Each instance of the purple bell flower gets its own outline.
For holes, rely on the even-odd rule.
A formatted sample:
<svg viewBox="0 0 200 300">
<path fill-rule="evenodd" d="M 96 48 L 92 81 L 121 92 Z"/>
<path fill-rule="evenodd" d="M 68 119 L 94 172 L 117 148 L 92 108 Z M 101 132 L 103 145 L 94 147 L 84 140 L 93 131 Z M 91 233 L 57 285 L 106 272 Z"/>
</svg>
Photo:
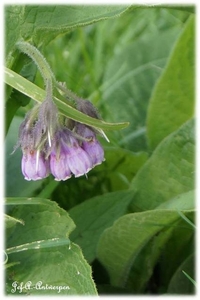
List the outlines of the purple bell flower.
<svg viewBox="0 0 200 300">
<path fill-rule="evenodd" d="M 83 124 L 69 120 L 63 119 L 58 117 L 58 112 L 57 108 L 53 102 L 51 95 L 47 94 L 46 98 L 41 105 L 36 105 L 26 116 L 19 129 L 19 139 L 16 148 L 20 146 L 23 153 L 21 165 L 23 175 L 26 180 L 37 180 L 45 178 L 51 173 L 57 181 L 66 180 L 72 176 L 78 177 L 88 173 L 94 166 L 101 164 L 104 159 L 104 151 L 96 137 L 96 131 L 106 137 L 102 130 L 96 130 Z M 94 118 L 99 118 L 97 111 L 89 101 L 84 101 L 80 99 L 77 103 L 77 109 Z"/>
<path fill-rule="evenodd" d="M 58 181 L 62 180 L 66 180 L 70 178 L 72 174 L 67 164 L 66 153 L 62 150 L 64 150 L 63 148 L 60 152 L 60 154 L 58 155 L 53 151 L 50 156 L 50 168 L 52 175 L 56 178 L 54 179 Z"/>
<path fill-rule="evenodd" d="M 42 179 L 48 176 L 49 174 L 49 161 L 45 159 L 45 157 L 43 153 L 38 150 L 33 150 L 27 149 L 23 151 L 23 155 L 21 163 L 22 172 L 24 176 L 25 179 L 29 181 L 31 180 L 35 180 Z"/>
<path fill-rule="evenodd" d="M 54 179 L 58 181 L 62 180 L 66 180 L 70 178 L 72 174 L 67 162 L 67 155 L 66 146 L 62 138 L 62 130 L 58 130 L 55 135 L 53 142 L 53 149 L 50 154 L 49 159 L 50 157 L 50 168 L 52 175 L 56 178 Z"/>
<path fill-rule="evenodd" d="M 83 141 L 82 143 L 82 147 L 84 151 L 88 154 L 92 162 L 93 167 L 100 164 L 105 160 L 104 157 L 104 151 L 101 145 L 97 139 L 96 140 L 96 135 L 91 129 L 84 125 L 79 123 L 78 125 L 77 123 L 77 134 L 78 134 L 84 138 L 89 140 L 87 141 Z"/>
<path fill-rule="evenodd" d="M 75 146 L 68 149 L 67 162 L 69 167 L 71 171 L 75 176 L 75 177 L 79 177 L 89 172 L 92 168 L 92 163 L 89 157 L 85 151 L 79 146 Z"/>
<path fill-rule="evenodd" d="M 80 147 L 78 142 L 76 138 L 74 137 L 72 132 L 66 128 L 61 128 L 63 129 L 58 130 L 55 136 L 53 150 L 50 155 L 50 166 L 52 174 L 56 177 L 56 180 L 64 180 L 71 177 L 71 173 L 78 177 L 83 175 L 89 172 L 92 167 L 92 163 L 90 158 L 84 150 Z"/>
<path fill-rule="evenodd" d="M 92 138 L 91 141 L 85 142 L 82 143 L 82 147 L 85 151 L 90 157 L 92 161 L 93 167 L 100 164 L 105 160 L 104 157 L 104 151 L 99 142 L 97 139 Z"/>
</svg>

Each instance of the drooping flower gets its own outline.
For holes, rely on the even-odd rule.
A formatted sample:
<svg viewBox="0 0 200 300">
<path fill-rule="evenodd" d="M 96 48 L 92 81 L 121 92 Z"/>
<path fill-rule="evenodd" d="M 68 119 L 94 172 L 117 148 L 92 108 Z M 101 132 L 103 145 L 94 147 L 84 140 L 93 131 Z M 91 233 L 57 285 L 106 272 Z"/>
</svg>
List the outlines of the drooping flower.
<svg viewBox="0 0 200 300">
<path fill-rule="evenodd" d="M 75 176 L 75 177 L 79 177 L 83 175 L 88 173 L 92 168 L 92 163 L 89 157 L 85 151 L 79 146 L 75 146 L 68 149 L 68 154 L 67 159 L 68 165 L 71 171 Z"/>
<path fill-rule="evenodd" d="M 21 163 L 22 172 L 24 176 L 25 179 L 29 181 L 32 180 L 37 180 L 42 179 L 48 176 L 49 174 L 49 162 L 45 157 L 44 153 L 43 153 L 38 150 L 27 149 L 23 150 L 22 162 Z"/>
<path fill-rule="evenodd" d="M 57 180 L 66 180 L 70 176 L 71 178 L 71 173 L 78 177 L 88 173 L 92 167 L 92 163 L 88 155 L 80 146 L 77 139 L 74 137 L 72 132 L 66 128 L 62 128 L 58 130 L 55 136 L 55 142 L 54 140 L 53 150 L 50 155 L 50 165 L 52 174 L 56 177 Z M 55 175 L 55 169 L 57 173 Z M 66 169 L 66 174 L 65 172 Z"/>
<path fill-rule="evenodd" d="M 96 136 L 95 132 L 92 129 L 85 125 L 80 123 L 77 123 L 76 126 L 76 130 L 77 134 L 86 139 L 82 141 L 82 145 L 81 146 L 84 151 L 88 154 L 92 162 L 93 167 L 100 164 L 105 160 L 104 157 L 104 151 L 101 145 L 97 139 Z"/>
<path fill-rule="evenodd" d="M 60 120 L 58 117 L 58 111 L 52 99 L 47 96 L 41 105 L 36 105 L 26 116 L 19 129 L 19 140 L 18 144 L 21 148 L 23 153 L 21 166 L 23 175 L 26 180 L 36 180 L 45 178 L 51 173 L 57 181 L 69 179 L 73 174 L 76 178 L 85 174 L 85 175 L 95 166 L 101 164 L 104 160 L 104 151 L 96 136 L 97 133 L 102 133 L 92 128 L 77 122 L 64 119 Z M 80 99 L 80 100 L 77 104 L 77 109 L 90 116 L 98 119 L 98 114 L 93 106 L 89 101 Z"/>
<path fill-rule="evenodd" d="M 58 181 L 62 180 L 66 180 L 69 179 L 72 175 L 71 171 L 67 163 L 67 156 L 66 147 L 62 139 L 62 133 L 59 129 L 59 131 L 57 131 L 53 140 L 52 150 L 49 156 L 50 164 L 50 168 L 52 175 L 56 178 L 54 179 Z"/>
<path fill-rule="evenodd" d="M 21 164 L 22 170 L 23 175 L 26 180 L 36 180 L 44 178 L 49 175 L 49 159 L 45 149 L 48 147 L 44 146 L 48 143 L 51 147 L 51 141 L 53 133 L 57 126 L 56 122 L 52 123 L 52 119 L 57 117 L 57 109 L 54 104 L 49 103 L 49 101 L 45 100 L 41 105 L 37 105 L 28 113 L 20 126 L 19 131 L 19 138 L 18 142 L 17 147 L 21 147 L 23 155 Z M 47 117 L 50 119 L 48 121 Z"/>
<path fill-rule="evenodd" d="M 72 175 L 67 163 L 66 158 L 66 154 L 64 151 L 64 149 L 62 149 L 59 155 L 55 155 L 57 154 L 54 152 L 51 153 L 50 158 L 50 168 L 52 175 L 56 178 L 54 179 L 58 181 L 63 180 L 63 181 L 69 179 L 71 176 Z"/>
</svg>

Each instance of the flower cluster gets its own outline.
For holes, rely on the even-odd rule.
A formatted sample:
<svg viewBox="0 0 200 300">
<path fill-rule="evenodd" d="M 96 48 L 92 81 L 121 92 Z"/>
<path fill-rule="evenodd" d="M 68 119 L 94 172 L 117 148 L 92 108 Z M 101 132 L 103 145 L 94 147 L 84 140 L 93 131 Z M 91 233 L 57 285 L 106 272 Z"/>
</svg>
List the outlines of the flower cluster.
<svg viewBox="0 0 200 300">
<path fill-rule="evenodd" d="M 70 130 L 66 125 L 66 120 L 60 121 L 57 108 L 51 99 L 45 99 L 43 103 L 39 106 L 35 106 L 27 115 L 21 125 L 19 131 L 19 139 L 18 144 L 21 148 L 23 153 L 21 165 L 23 175 L 26 180 L 37 180 L 45 178 L 51 173 L 57 181 L 66 180 L 73 175 L 76 177 L 86 174 L 95 166 L 102 163 L 104 160 L 104 151 L 96 137 L 96 131 L 92 128 L 77 122 L 70 122 Z M 96 111 L 90 102 L 85 100 L 82 100 L 77 104 L 77 108 L 84 113 L 97 117 Z"/>
</svg>

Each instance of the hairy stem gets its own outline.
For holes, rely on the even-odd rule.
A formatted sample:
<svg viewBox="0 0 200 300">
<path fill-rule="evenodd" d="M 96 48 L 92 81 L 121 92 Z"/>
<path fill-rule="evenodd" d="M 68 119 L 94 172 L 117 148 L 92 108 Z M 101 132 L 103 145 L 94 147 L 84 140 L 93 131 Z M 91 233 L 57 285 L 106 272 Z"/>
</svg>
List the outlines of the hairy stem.
<svg viewBox="0 0 200 300">
<path fill-rule="evenodd" d="M 22 52 L 26 54 L 34 61 L 38 68 L 44 80 L 46 88 L 48 85 L 48 91 L 49 89 L 52 93 L 52 81 L 55 80 L 53 73 L 51 70 L 49 65 L 43 56 L 36 47 L 35 47 L 27 42 L 21 42 L 23 41 L 16 43 L 17 48 Z"/>
</svg>

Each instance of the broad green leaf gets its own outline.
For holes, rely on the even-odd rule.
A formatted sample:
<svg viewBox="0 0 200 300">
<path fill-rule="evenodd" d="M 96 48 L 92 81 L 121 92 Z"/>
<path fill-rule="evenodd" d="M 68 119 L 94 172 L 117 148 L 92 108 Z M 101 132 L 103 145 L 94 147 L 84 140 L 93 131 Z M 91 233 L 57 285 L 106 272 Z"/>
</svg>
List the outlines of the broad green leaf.
<svg viewBox="0 0 200 300">
<path fill-rule="evenodd" d="M 45 44 L 49 42 L 58 35 L 66 33 L 78 27 L 86 26 L 95 22 L 119 16 L 127 10 L 128 10 L 130 6 L 124 5 L 95 5 L 91 6 L 71 5 L 32 5 L 9 5 L 5 7 L 6 30 L 7 29 L 6 41 L 7 45 L 6 51 L 9 58 L 13 55 L 14 45 L 21 37 L 25 40 L 31 40 L 37 44 Z"/>
<path fill-rule="evenodd" d="M 54 202 L 45 199 L 42 205 L 42 199 L 11 198 L 6 201 L 9 205 L 11 214 L 15 217 L 24 220 L 25 224 L 24 226 L 17 225 L 7 230 L 6 236 L 7 240 L 7 245 L 8 263 L 18 262 L 20 263 L 7 269 L 8 284 L 11 276 L 13 281 L 26 282 L 30 281 L 32 289 L 24 289 L 23 293 L 27 294 L 48 295 L 56 294 L 75 295 L 95 295 L 97 292 L 91 276 L 91 269 L 85 260 L 79 247 L 69 241 L 68 237 L 75 226 L 69 215 Z M 50 289 L 46 290 L 38 289 L 37 284 L 41 281 L 43 286 L 55 286 L 54 290 Z M 67 287 L 59 293 L 57 289 L 59 286 Z M 7 293 L 12 294 L 11 289 Z"/>
<path fill-rule="evenodd" d="M 69 213 L 76 225 L 76 228 L 70 237 L 72 241 L 78 244 L 82 249 L 85 257 L 90 263 L 94 260 L 96 256 L 96 250 L 97 244 L 101 235 L 105 229 L 111 226 L 115 220 L 126 213 L 128 205 L 132 199 L 133 194 L 129 191 L 120 191 L 118 192 L 110 193 L 90 199 L 76 206 L 69 211 Z"/>
<path fill-rule="evenodd" d="M 194 271 L 195 266 L 194 255 L 190 255 L 179 267 L 176 271 L 171 280 L 168 289 L 168 294 L 175 295 L 182 295 L 195 294 L 195 287 L 194 285 L 189 278 L 187 278 L 183 272 L 183 271 L 187 273 L 193 280 L 195 277 L 195 269 Z"/>
<path fill-rule="evenodd" d="M 132 203 L 132 211 L 136 211 L 152 209 L 165 202 L 179 195 L 194 189 L 194 120 L 190 120 L 184 124 L 176 131 L 164 139 L 155 150 L 152 155 L 139 171 L 132 181 L 132 188 L 135 192 L 134 200 Z M 189 197 L 187 201 L 190 201 Z"/>
<path fill-rule="evenodd" d="M 188 256 L 194 253 L 195 237 L 195 232 L 193 227 L 189 224 L 180 216 L 179 212 L 177 212 L 179 216 L 179 220 L 176 226 L 173 227 L 173 230 L 171 235 L 162 251 L 160 258 L 158 261 L 157 272 L 156 276 L 160 278 L 159 283 L 159 289 L 158 293 L 166 293 L 170 282 L 172 278 L 176 271 L 182 263 L 186 260 Z M 193 212 L 187 213 L 183 212 L 183 215 L 189 219 L 193 224 L 195 221 L 195 213 Z"/>
<path fill-rule="evenodd" d="M 164 248 L 169 239 L 172 232 L 173 228 L 178 223 L 174 223 L 171 228 L 167 227 L 159 232 L 149 240 L 139 252 L 135 258 L 129 273 L 127 275 L 125 283 L 125 288 L 132 291 L 132 293 L 137 294 L 143 294 L 150 291 L 146 291 L 148 283 L 154 275 L 154 271 L 155 267 L 160 259 Z"/>
<path fill-rule="evenodd" d="M 77 28 L 78 27 L 82 27 L 93 23 L 99 21 L 104 20 L 115 17 L 119 17 L 123 13 L 128 10 L 130 6 L 126 5 L 68 5 L 48 6 L 25 5 L 24 16 L 25 23 L 22 29 L 22 36 L 25 38 L 29 38 L 33 35 L 33 41 L 38 44 L 39 43 L 47 43 L 60 33 L 66 33 Z"/>
<path fill-rule="evenodd" d="M 188 210 L 195 209 L 195 191 L 192 190 L 192 191 L 187 192 L 179 195 L 174 198 L 167 201 L 159 205 L 156 209 L 166 209 L 183 210 Z"/>
<path fill-rule="evenodd" d="M 16 53 L 13 54 L 15 47 L 14 47 L 16 43 L 19 39 L 20 38 L 21 24 L 24 14 L 24 6 L 14 5 L 9 5 L 5 6 L 5 27 L 6 47 L 6 62 L 8 67 L 10 67 L 13 65 L 16 58 Z"/>
<path fill-rule="evenodd" d="M 8 269 L 8 272 L 16 274 L 13 277 L 12 282 L 16 281 L 20 283 L 23 282 L 31 282 L 31 289 L 23 290 L 23 294 L 30 295 L 41 295 L 39 296 L 48 295 L 82 295 L 98 295 L 91 276 L 91 269 L 83 257 L 81 250 L 78 246 L 72 243 L 70 246 L 64 246 L 54 247 L 50 249 L 49 248 L 45 248 L 38 250 L 32 250 L 11 254 L 9 256 L 9 261 L 16 260 L 20 261 L 20 264 Z M 50 289 L 39 289 L 40 284 L 45 287 L 47 285 Z M 10 289 L 7 294 L 13 294 Z M 51 285 L 55 287 L 55 290 L 51 289 Z M 19 295 L 19 291 L 15 293 Z M 59 293 L 59 287 L 61 288 Z"/>
<path fill-rule="evenodd" d="M 118 123 L 114 124 L 105 122 L 94 118 L 89 117 L 89 116 L 82 113 L 58 98 L 54 97 L 55 104 L 56 104 L 61 114 L 62 114 L 72 119 L 86 124 L 97 128 L 111 130 L 122 129 L 128 126 L 130 124 L 128 123 Z M 24 78 L 18 74 L 9 69 L 5 68 L 5 82 L 17 90 L 33 99 L 38 102 L 40 103 L 45 99 L 46 95 L 45 91 L 40 88 Z"/>
<path fill-rule="evenodd" d="M 166 249 L 166 244 L 169 248 L 169 244 L 171 245 L 170 254 L 169 260 L 170 260 L 170 267 L 165 266 L 171 271 L 169 273 L 171 277 L 173 275 L 173 271 L 171 268 L 171 264 L 174 266 L 178 265 L 187 254 L 187 250 L 189 243 L 190 245 L 191 236 L 193 236 L 193 231 L 189 224 L 186 225 L 180 217 L 179 220 L 173 224 L 170 228 L 168 227 L 155 235 L 145 246 L 138 254 L 135 260 L 128 277 L 126 283 L 126 289 L 131 289 L 135 293 L 143 294 L 146 293 L 152 293 L 161 294 L 165 293 L 167 289 L 167 285 L 163 286 L 160 284 L 154 286 L 154 282 L 156 283 L 159 277 L 165 277 L 166 270 L 164 269 L 160 273 L 160 263 L 162 263 L 163 257 L 166 254 L 163 254 Z M 174 232 L 177 232 L 177 235 L 173 240 Z M 177 259 L 176 255 L 179 255 L 179 258 Z M 187 213 L 187 215 L 191 215 L 191 213 Z M 177 251 L 173 251 L 173 249 L 177 249 Z M 179 216 L 181 214 L 178 212 Z M 184 255 L 181 253 L 183 251 Z M 161 280 L 158 281 L 161 283 Z"/>
<path fill-rule="evenodd" d="M 21 227 L 21 224 L 17 224 L 16 226 L 9 229 L 7 236 L 7 246 L 8 248 L 32 242 L 55 238 L 67 238 L 71 232 L 75 227 L 74 223 L 68 215 L 67 212 L 60 208 L 59 207 L 56 202 L 44 199 L 43 205 L 42 203 L 42 199 L 26 198 L 8 198 L 7 202 L 11 205 L 13 205 L 10 215 L 18 219 L 22 219 L 26 225 Z M 17 205 L 20 203 L 21 201 L 21 205 Z"/>
<path fill-rule="evenodd" d="M 195 38 L 194 27 L 194 17 L 191 17 L 188 21 L 172 52 L 167 65 L 163 73 L 156 86 L 151 98 L 148 112 L 147 123 L 147 134 L 150 147 L 154 149 L 162 139 L 177 129 L 185 122 L 193 116 L 194 112 L 194 102 L 195 98 L 194 95 L 195 91 L 194 84 L 195 73 L 194 72 L 194 42 Z"/>
<path fill-rule="evenodd" d="M 130 122 L 130 126 L 122 132 L 116 134 L 121 145 L 124 145 L 130 149 L 136 151 L 146 149 L 146 139 L 145 134 L 146 118 L 148 103 L 153 87 L 160 76 L 163 68 L 164 68 L 171 49 L 178 36 L 181 31 L 181 26 L 177 26 L 164 31 L 162 31 L 157 29 L 140 36 L 136 36 L 132 42 L 127 43 L 119 49 L 110 61 L 106 69 L 104 77 L 104 83 L 102 87 L 103 95 L 101 103 L 103 104 L 106 110 L 104 117 L 112 122 L 117 120 L 124 119 Z M 144 13 L 143 19 L 137 21 L 140 23 L 145 23 L 142 25 L 148 27 L 147 21 L 145 21 L 146 16 Z"/>
<path fill-rule="evenodd" d="M 138 213 L 134 213 L 123 216 L 116 221 L 113 226 L 104 231 L 100 238 L 97 250 L 97 256 L 100 261 L 107 270 L 110 276 L 111 284 L 115 286 L 124 287 L 131 269 L 141 251 L 144 251 L 144 247 L 148 247 L 150 240 L 155 236 L 159 234 L 165 234 L 165 231 L 175 225 L 176 221 L 180 219 L 180 217 L 176 211 L 160 210 L 154 210 Z M 153 256 L 154 252 L 151 246 L 149 250 Z M 155 251 L 158 252 L 160 251 L 155 243 Z M 150 269 L 148 273 L 152 272 L 152 266 L 150 262 Z M 158 238 L 158 247 L 161 238 Z M 148 248 L 146 250 L 146 256 L 148 252 Z"/>
</svg>

